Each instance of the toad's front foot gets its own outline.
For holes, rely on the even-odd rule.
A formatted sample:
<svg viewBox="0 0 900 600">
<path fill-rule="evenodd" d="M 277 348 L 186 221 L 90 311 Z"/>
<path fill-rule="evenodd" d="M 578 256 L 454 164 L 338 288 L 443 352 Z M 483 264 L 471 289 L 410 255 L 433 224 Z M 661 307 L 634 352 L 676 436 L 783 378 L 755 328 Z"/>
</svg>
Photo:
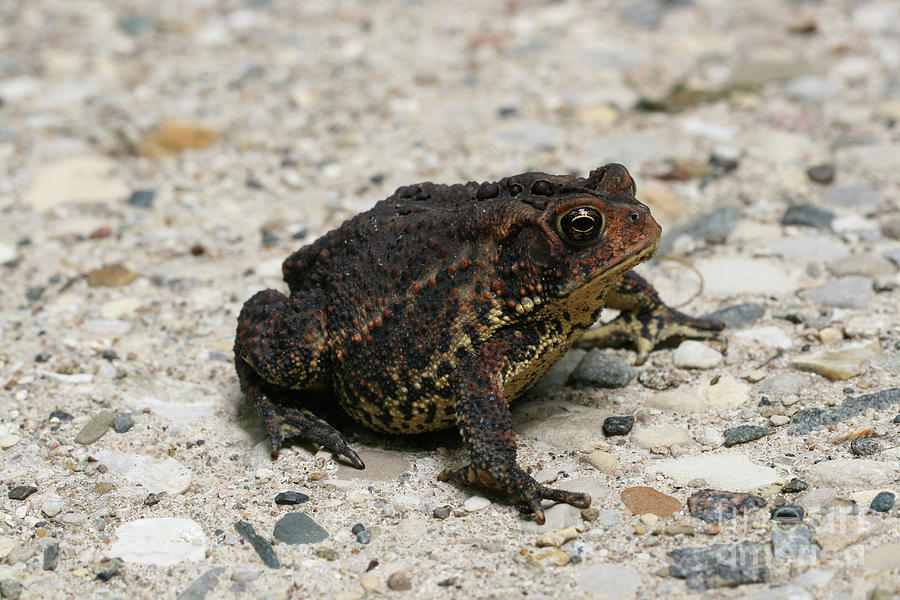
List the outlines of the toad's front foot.
<svg viewBox="0 0 900 600">
<path fill-rule="evenodd" d="M 440 481 L 452 481 L 464 485 L 489 488 L 505 492 L 523 505 L 523 512 L 532 512 L 538 524 L 544 524 L 545 516 L 542 504 L 543 499 L 570 504 L 579 508 L 588 508 L 592 502 L 589 494 L 555 489 L 538 484 L 532 477 L 516 466 L 508 468 L 496 467 L 487 469 L 479 468 L 473 464 L 460 468 L 447 468 L 438 475 Z"/>
</svg>

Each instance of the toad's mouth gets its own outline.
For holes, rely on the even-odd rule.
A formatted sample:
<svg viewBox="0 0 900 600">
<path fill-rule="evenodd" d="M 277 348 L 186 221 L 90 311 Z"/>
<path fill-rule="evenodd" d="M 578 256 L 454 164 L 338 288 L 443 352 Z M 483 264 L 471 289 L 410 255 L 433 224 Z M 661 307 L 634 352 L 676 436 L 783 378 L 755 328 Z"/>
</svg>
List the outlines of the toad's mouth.
<svg viewBox="0 0 900 600">
<path fill-rule="evenodd" d="M 639 264 L 648 261 L 655 255 L 659 248 L 660 241 L 660 237 L 656 236 L 652 243 L 648 245 L 633 255 L 629 256 L 619 263 L 605 270 L 585 283 L 564 288 L 556 296 L 563 299 L 578 290 L 586 290 L 602 284 L 604 282 L 610 282 L 615 281 L 617 277 L 632 269 Z"/>
</svg>

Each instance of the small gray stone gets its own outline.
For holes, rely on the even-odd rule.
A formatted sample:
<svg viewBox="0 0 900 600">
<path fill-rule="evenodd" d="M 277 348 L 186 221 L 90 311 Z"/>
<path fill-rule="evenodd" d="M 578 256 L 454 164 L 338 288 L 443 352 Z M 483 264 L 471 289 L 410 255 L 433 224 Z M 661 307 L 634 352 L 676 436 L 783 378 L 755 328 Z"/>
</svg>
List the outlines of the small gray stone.
<svg viewBox="0 0 900 600">
<path fill-rule="evenodd" d="M 239 521 L 234 526 L 235 530 L 240 534 L 243 539 L 250 543 L 265 565 L 273 569 L 280 569 L 280 563 L 270 543 L 264 538 L 256 533 L 254 528 L 250 523 L 243 521 Z"/>
<path fill-rule="evenodd" d="M 797 493 L 805 490 L 808 488 L 808 484 L 800 478 L 793 478 L 782 486 L 782 492 L 789 493 Z"/>
<path fill-rule="evenodd" d="M 822 77 L 811 75 L 804 75 L 793 80 L 786 85 L 784 89 L 784 94 L 788 97 L 797 100 L 808 102 L 822 102 L 830 99 L 837 95 L 839 91 L 838 87 L 832 82 Z"/>
<path fill-rule="evenodd" d="M 776 559 L 790 558 L 817 559 L 821 552 L 819 547 L 812 542 L 813 532 L 807 526 L 800 524 L 778 525 L 772 529 L 772 546 L 773 554 Z"/>
<path fill-rule="evenodd" d="M 692 494 L 687 501 L 688 510 L 692 516 L 710 523 L 719 523 L 724 520 L 733 519 L 738 516 L 757 510 L 765 506 L 767 502 L 762 497 L 744 493 L 703 489 Z"/>
<path fill-rule="evenodd" d="M 894 217 L 883 224 L 881 227 L 882 234 L 889 239 L 900 240 L 900 217 Z"/>
<path fill-rule="evenodd" d="M 620 359 L 596 349 L 594 349 L 584 356 L 569 377 L 569 384 L 576 387 L 613 388 L 624 387 L 637 376 L 637 370 Z"/>
<path fill-rule="evenodd" d="M 448 518 L 451 512 L 451 507 L 447 505 L 437 507 L 434 509 L 432 514 L 433 518 L 442 520 Z"/>
<path fill-rule="evenodd" d="M 739 444 L 748 442 L 773 434 L 776 430 L 766 427 L 747 425 L 742 425 L 737 427 L 726 429 L 724 433 L 725 440 L 723 446 L 730 447 Z"/>
<path fill-rule="evenodd" d="M 15 500 L 24 500 L 37 491 L 36 486 L 26 485 L 22 485 L 14 487 L 8 491 L 8 498 Z"/>
<path fill-rule="evenodd" d="M 810 205 L 790 205 L 781 220 L 781 225 L 799 225 L 811 227 L 818 229 L 829 229 L 835 217 L 834 213 L 825 209 Z"/>
<path fill-rule="evenodd" d="M 626 416 L 619 416 L 609 417 L 604 420 L 602 427 L 604 435 L 608 437 L 627 435 L 631 430 L 634 424 L 634 416 L 628 415 Z"/>
<path fill-rule="evenodd" d="M 870 509 L 879 512 L 886 512 L 890 511 L 894 504 L 895 498 L 895 494 L 884 491 L 877 494 L 870 504 Z"/>
<path fill-rule="evenodd" d="M 884 256 L 892 262 L 898 267 L 900 267 L 900 248 L 895 248 L 885 252 Z"/>
<path fill-rule="evenodd" d="M 129 205 L 147 209 L 152 208 L 155 196 L 155 190 L 137 190 L 132 192 L 126 201 Z"/>
<path fill-rule="evenodd" d="M 807 168 L 807 174 L 810 180 L 816 182 L 816 183 L 829 184 L 833 182 L 835 175 L 835 167 L 830 164 L 820 164 Z"/>
<path fill-rule="evenodd" d="M 252 581 L 259 577 L 260 572 L 259 569 L 252 567 L 235 567 L 232 572 L 231 578 L 233 581 L 244 582 Z"/>
<path fill-rule="evenodd" d="M 93 443 L 99 439 L 107 432 L 115 417 L 115 412 L 108 410 L 104 410 L 92 418 L 81 430 L 75 437 L 76 442 L 84 445 L 88 445 Z"/>
<path fill-rule="evenodd" d="M 192 582 L 177 598 L 177 600 L 202 600 L 215 585 L 225 570 L 222 566 L 208 571 Z"/>
<path fill-rule="evenodd" d="M 695 239 L 704 241 L 710 244 L 719 244 L 724 243 L 737 224 L 740 218 L 740 211 L 734 206 L 724 206 L 698 218 L 687 225 L 677 228 L 670 234 L 666 235 L 663 245 L 667 249 L 674 240 L 683 235 L 687 235 Z"/>
<path fill-rule="evenodd" d="M 894 388 L 863 396 L 845 399 L 841 405 L 824 409 L 820 408 L 803 409 L 794 415 L 788 431 L 792 435 L 803 435 L 835 425 L 864 413 L 869 409 L 878 410 L 885 410 L 900 402 L 900 388 Z"/>
<path fill-rule="evenodd" d="M 125 433 L 131 429 L 134 425 L 134 421 L 130 415 L 117 415 L 112 422 L 112 426 L 115 432 L 120 434 Z"/>
<path fill-rule="evenodd" d="M 837 186 L 828 188 L 825 192 L 825 197 L 827 201 L 836 206 L 851 207 L 867 207 L 880 203 L 880 196 L 876 191 L 867 186 L 856 184 Z"/>
<path fill-rule="evenodd" d="M 43 552 L 42 570 L 55 570 L 58 564 L 59 544 L 58 542 L 54 542 L 45 548 Z"/>
<path fill-rule="evenodd" d="M 870 456 L 876 454 L 880 450 L 878 442 L 872 438 L 865 437 L 852 440 L 849 448 L 853 454 L 859 456 Z"/>
<path fill-rule="evenodd" d="M 22 589 L 20 581 L 11 577 L 9 578 L 0 578 L 0 598 L 7 600 L 16 600 L 20 597 Z"/>
<path fill-rule="evenodd" d="M 700 590 L 753 583 L 764 583 L 769 581 L 769 573 L 766 563 L 766 556 L 764 544 L 745 541 L 737 544 L 721 544 L 705 547 L 679 549 L 669 552 L 669 557 L 675 562 L 669 568 L 669 574 L 674 577 L 685 579 L 688 587 L 692 589 Z"/>
<path fill-rule="evenodd" d="M 328 532 L 313 521 L 308 515 L 298 512 L 293 512 L 285 515 L 276 523 L 273 534 L 276 539 L 289 544 L 305 544 L 321 542 L 329 537 Z"/>
<path fill-rule="evenodd" d="M 708 314 L 702 318 L 706 320 L 714 320 L 721 321 L 728 328 L 738 328 L 751 324 L 761 318 L 765 313 L 765 308 L 759 304 L 751 303 L 745 303 L 726 307 Z"/>
<path fill-rule="evenodd" d="M 304 503 L 309 500 L 309 496 L 304 493 L 292 491 L 278 493 L 274 500 L 277 505 L 294 505 Z"/>
<path fill-rule="evenodd" d="M 92 567 L 92 570 L 96 578 L 103 581 L 108 581 L 113 577 L 118 574 L 123 563 L 119 558 L 103 558 L 95 563 Z"/>
<path fill-rule="evenodd" d="M 771 520 L 784 523 L 798 523 L 802 521 L 805 514 L 805 510 L 802 506 L 796 505 L 783 505 L 773 509 L 771 515 Z"/>
<path fill-rule="evenodd" d="M 807 301 L 838 308 L 848 308 L 861 310 L 867 308 L 873 296 L 872 282 L 871 278 L 860 276 L 845 276 L 833 281 L 828 282 L 818 287 L 799 294 Z"/>
<path fill-rule="evenodd" d="M 28 541 L 17 546 L 8 552 L 4 560 L 7 564 L 12 565 L 19 563 L 26 563 L 36 554 L 38 550 L 36 545 L 32 541 Z"/>
</svg>

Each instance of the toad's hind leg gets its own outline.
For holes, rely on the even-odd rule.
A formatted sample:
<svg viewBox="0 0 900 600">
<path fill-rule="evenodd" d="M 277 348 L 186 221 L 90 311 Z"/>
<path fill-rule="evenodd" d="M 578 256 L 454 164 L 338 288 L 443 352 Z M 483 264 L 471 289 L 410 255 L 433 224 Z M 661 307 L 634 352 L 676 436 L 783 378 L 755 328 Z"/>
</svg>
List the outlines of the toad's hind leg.
<svg viewBox="0 0 900 600">
<path fill-rule="evenodd" d="M 718 335 L 725 325 L 717 320 L 693 318 L 664 304 L 653 286 L 635 272 L 628 272 L 610 291 L 606 299 L 606 307 L 620 310 L 621 314 L 610 322 L 588 331 L 579 339 L 579 345 L 610 346 L 614 347 L 633 346 L 637 352 L 636 364 L 643 364 L 652 350 L 665 342 L 687 339 L 715 339 L 722 342 Z"/>
<path fill-rule="evenodd" d="M 315 388 L 324 374 L 327 364 L 323 329 L 314 309 L 314 303 L 302 298 L 288 298 L 274 290 L 266 290 L 256 294 L 244 305 L 239 318 L 234 350 L 237 375 L 247 403 L 257 409 L 264 421 L 271 440 L 273 456 L 277 454 L 284 441 L 289 438 L 300 438 L 317 443 L 334 452 L 347 458 L 356 468 L 364 468 L 364 464 L 339 433 L 325 421 L 306 409 L 292 406 L 296 390 Z"/>
</svg>

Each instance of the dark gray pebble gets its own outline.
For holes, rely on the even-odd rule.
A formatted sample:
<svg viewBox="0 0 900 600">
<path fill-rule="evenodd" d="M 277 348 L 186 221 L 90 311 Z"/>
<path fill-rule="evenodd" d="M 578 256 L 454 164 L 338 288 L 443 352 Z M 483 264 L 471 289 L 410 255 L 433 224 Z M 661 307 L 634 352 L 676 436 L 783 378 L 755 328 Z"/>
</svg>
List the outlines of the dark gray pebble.
<svg viewBox="0 0 900 600">
<path fill-rule="evenodd" d="M 120 434 L 125 433 L 133 427 L 135 423 L 131 416 L 127 415 L 117 415 L 112 422 L 112 426 L 115 432 Z"/>
<path fill-rule="evenodd" d="M 28 287 L 26 291 L 26 298 L 31 302 L 35 302 L 40 299 L 45 289 L 44 287 Z"/>
<path fill-rule="evenodd" d="M 108 581 L 113 577 L 118 574 L 123 563 L 119 558 L 104 558 L 94 564 L 92 570 L 96 578 L 103 581 Z"/>
<path fill-rule="evenodd" d="M 893 423 L 898 424 L 900 424 L 900 413 L 893 418 Z"/>
<path fill-rule="evenodd" d="M 127 202 L 129 205 L 146 209 L 152 208 L 156 192 L 153 190 L 136 190 L 128 197 Z"/>
<path fill-rule="evenodd" d="M 38 363 L 45 363 L 49 361 L 52 356 L 51 354 L 44 352 L 37 353 L 34 358 L 34 361 Z"/>
<path fill-rule="evenodd" d="M 604 420 L 602 427 L 604 435 L 608 437 L 615 436 L 620 436 L 628 434 L 632 429 L 634 422 L 634 416 L 619 416 L 609 417 Z"/>
<path fill-rule="evenodd" d="M 753 583 L 764 583 L 769 581 L 769 573 L 766 563 L 766 544 L 745 541 L 737 544 L 721 544 L 705 547 L 677 549 L 672 551 L 667 555 L 675 562 L 669 568 L 669 576 L 685 579 L 688 587 L 697 590 L 702 590 Z"/>
<path fill-rule="evenodd" d="M 835 217 L 834 213 L 828 210 L 809 205 L 790 205 L 781 219 L 781 225 L 799 225 L 806 226 L 818 229 L 829 229 Z"/>
<path fill-rule="evenodd" d="M 834 181 L 835 173 L 835 167 L 830 164 L 820 164 L 808 168 L 806 172 L 810 180 L 817 183 L 825 184 L 829 184 Z"/>
<path fill-rule="evenodd" d="M 878 442 L 872 438 L 864 437 L 851 440 L 850 449 L 853 454 L 859 456 L 870 456 L 876 454 L 880 450 Z"/>
<path fill-rule="evenodd" d="M 50 413 L 50 418 L 56 418 L 60 421 L 63 422 L 71 420 L 74 418 L 71 414 L 59 409 L 57 409 Z"/>
<path fill-rule="evenodd" d="M 114 360 L 118 358 L 118 354 L 114 350 L 110 349 L 106 349 L 102 351 L 101 356 L 104 359 L 110 361 Z"/>
<path fill-rule="evenodd" d="M 304 503 L 309 500 L 309 496 L 304 493 L 292 491 L 278 493 L 274 500 L 277 505 L 294 505 Z"/>
<path fill-rule="evenodd" d="M 450 516 L 451 510 L 450 506 L 446 505 L 438 507 L 434 509 L 432 514 L 433 518 L 442 520 L 447 518 Z"/>
<path fill-rule="evenodd" d="M 710 523 L 716 523 L 757 510 L 765 506 L 767 502 L 762 497 L 743 493 L 704 489 L 693 493 L 688 499 L 687 503 L 690 515 Z"/>
<path fill-rule="evenodd" d="M 298 512 L 292 512 L 285 515 L 276 523 L 273 534 L 276 539 L 289 544 L 304 544 L 321 542 L 329 537 L 329 533 L 313 521 L 308 515 Z"/>
<path fill-rule="evenodd" d="M 862 414 L 871 409 L 876 410 L 885 410 L 900 402 L 900 388 L 893 388 L 875 393 L 853 398 L 846 398 L 841 405 L 828 408 L 812 408 L 800 410 L 793 416 L 788 430 L 791 435 L 804 435 L 813 431 L 822 430 Z"/>
<path fill-rule="evenodd" d="M 570 375 L 568 381 L 569 385 L 580 388 L 617 388 L 627 386 L 637 375 L 637 370 L 617 357 L 606 354 L 600 350 L 594 349 L 584 356 Z"/>
<path fill-rule="evenodd" d="M 875 497 L 870 504 L 870 509 L 879 512 L 888 512 L 893 507 L 895 499 L 895 494 L 888 492 L 880 492 Z"/>
<path fill-rule="evenodd" d="M 370 531 L 364 530 L 358 533 L 356 537 L 359 543 L 365 545 L 370 543 L 372 535 Z"/>
<path fill-rule="evenodd" d="M 19 500 L 24 500 L 37 491 L 36 487 L 29 485 L 19 485 L 21 486 L 16 486 L 9 490 L 8 495 L 8 499 Z"/>
<path fill-rule="evenodd" d="M 42 570 L 55 570 L 58 563 L 59 543 L 55 542 L 45 548 L 43 552 L 43 557 Z"/>
<path fill-rule="evenodd" d="M 747 425 L 742 425 L 737 427 L 726 429 L 724 433 L 725 440 L 723 446 L 728 447 L 751 441 L 770 435 L 774 433 L 774 429 L 759 426 Z"/>
<path fill-rule="evenodd" d="M 723 322 L 727 328 L 739 328 L 751 324 L 761 318 L 765 313 L 765 308 L 759 304 L 751 303 L 745 303 L 726 307 L 708 314 L 702 318 L 706 320 L 717 320 Z"/>
<path fill-rule="evenodd" d="M 243 539 L 250 543 L 261 559 L 266 566 L 273 569 L 280 569 L 280 563 L 270 543 L 264 538 L 256 533 L 252 525 L 244 521 L 239 521 L 234 526 L 235 530 L 240 534 Z"/>
<path fill-rule="evenodd" d="M 791 523 L 797 523 L 802 521 L 805 514 L 804 508 L 797 505 L 782 505 L 773 509 L 771 513 L 771 519 L 775 521 Z"/>
<path fill-rule="evenodd" d="M 808 484 L 804 481 L 798 478 L 793 478 L 782 486 L 782 492 L 789 493 L 795 493 L 803 491 L 808 488 Z"/>
<path fill-rule="evenodd" d="M 222 566 L 208 571 L 192 582 L 177 598 L 177 600 L 202 600 L 215 585 L 225 570 Z"/>
<path fill-rule="evenodd" d="M 364 524 L 358 523 L 351 527 L 351 533 L 354 535 L 358 535 L 360 532 L 365 530 Z"/>
</svg>

